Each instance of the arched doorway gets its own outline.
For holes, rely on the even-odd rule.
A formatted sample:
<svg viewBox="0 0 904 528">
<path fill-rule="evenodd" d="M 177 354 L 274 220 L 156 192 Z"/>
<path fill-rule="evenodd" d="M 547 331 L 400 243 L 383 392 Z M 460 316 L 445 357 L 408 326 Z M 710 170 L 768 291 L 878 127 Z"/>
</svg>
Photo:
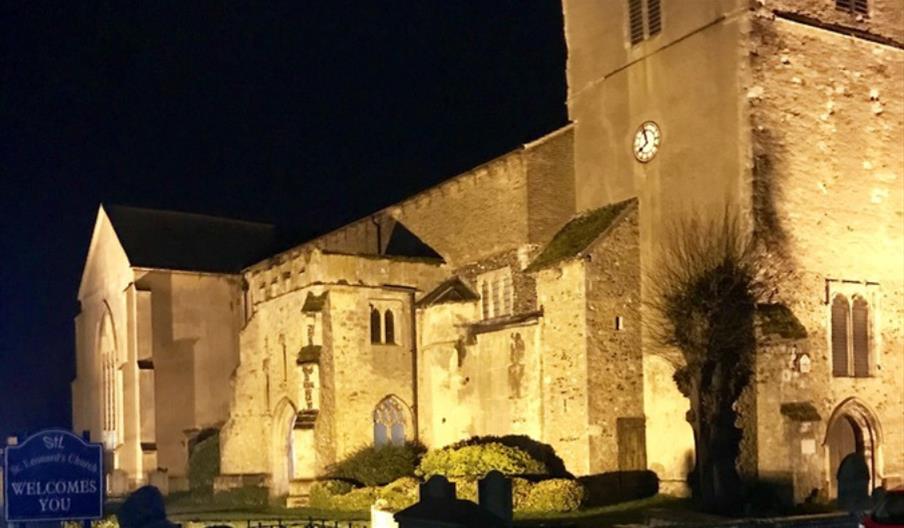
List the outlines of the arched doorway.
<svg viewBox="0 0 904 528">
<path fill-rule="evenodd" d="M 272 479 L 270 491 L 271 495 L 276 496 L 287 495 L 289 491 L 289 484 L 294 472 L 294 449 L 293 434 L 297 417 L 297 412 L 293 404 L 286 399 L 278 404 L 274 414 L 271 459 Z"/>
<path fill-rule="evenodd" d="M 855 398 L 849 398 L 841 403 L 832 414 L 829 420 L 824 443 L 827 453 L 828 475 L 832 497 L 837 495 L 837 487 L 836 476 L 840 465 L 845 456 L 858 451 L 863 453 L 870 471 L 870 490 L 880 485 L 881 471 L 880 449 L 881 445 L 881 434 L 878 420 L 873 412 L 864 404 Z"/>
</svg>

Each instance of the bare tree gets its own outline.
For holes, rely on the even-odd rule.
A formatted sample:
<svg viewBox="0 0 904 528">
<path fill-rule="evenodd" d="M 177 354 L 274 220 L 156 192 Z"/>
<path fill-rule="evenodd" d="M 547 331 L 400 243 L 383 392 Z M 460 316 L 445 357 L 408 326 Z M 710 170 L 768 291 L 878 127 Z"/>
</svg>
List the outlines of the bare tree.
<svg viewBox="0 0 904 528">
<path fill-rule="evenodd" d="M 675 355 L 669 357 L 676 367 L 674 378 L 678 388 L 691 402 L 687 418 L 693 429 L 695 442 L 695 467 L 689 479 L 696 503 L 705 510 L 719 512 L 737 511 L 742 499 L 742 485 L 736 464 L 740 449 L 741 431 L 736 425 L 736 402 L 751 378 L 755 348 L 754 318 L 758 299 L 763 288 L 757 278 L 758 260 L 755 242 L 744 230 L 737 215 L 727 210 L 719 219 L 705 220 L 699 214 L 674 225 L 660 244 L 655 265 L 646 271 L 649 286 L 647 327 L 653 339 Z"/>
</svg>

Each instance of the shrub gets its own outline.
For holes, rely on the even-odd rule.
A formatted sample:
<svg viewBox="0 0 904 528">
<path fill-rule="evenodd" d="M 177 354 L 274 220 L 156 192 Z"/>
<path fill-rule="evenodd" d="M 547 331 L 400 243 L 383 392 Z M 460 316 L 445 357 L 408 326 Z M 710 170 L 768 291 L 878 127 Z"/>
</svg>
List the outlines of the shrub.
<svg viewBox="0 0 904 528">
<path fill-rule="evenodd" d="M 531 481 L 523 478 L 516 477 L 512 479 L 512 493 L 513 509 L 516 511 L 524 511 L 524 506 L 528 500 L 530 492 L 534 485 Z"/>
<path fill-rule="evenodd" d="M 426 449 L 418 443 L 409 442 L 401 446 L 385 446 L 377 448 L 372 446 L 360 448 L 326 470 L 330 478 L 351 480 L 367 486 L 375 486 L 387 484 L 405 476 L 413 476 L 419 459 Z"/>
<path fill-rule="evenodd" d="M 383 499 L 385 508 L 392 511 L 400 511 L 418 502 L 419 498 L 419 489 L 420 481 L 413 477 L 402 477 L 379 489 L 377 493 L 379 499 Z"/>
<path fill-rule="evenodd" d="M 525 499 L 521 502 L 516 510 L 524 512 L 568 512 L 577 510 L 580 506 L 583 496 L 583 488 L 578 481 L 569 479 L 551 479 L 536 483 L 530 486 Z"/>
<path fill-rule="evenodd" d="M 309 490 L 310 504 L 313 508 L 332 509 L 332 501 L 333 497 L 346 494 L 353 490 L 354 486 L 349 482 L 338 480 L 324 480 L 314 482 Z"/>
<path fill-rule="evenodd" d="M 475 479 L 482 478 L 490 471 L 497 470 L 506 475 L 545 474 L 545 469 L 543 464 L 532 458 L 523 450 L 498 443 L 485 444 L 456 447 L 452 446 L 430 452 L 423 456 L 415 474 L 426 479 L 434 475 L 441 475 L 454 478 L 465 477 Z"/>
<path fill-rule="evenodd" d="M 376 489 L 372 487 L 355 488 L 353 484 L 339 480 L 326 480 L 315 482 L 310 488 L 310 505 L 315 508 L 339 511 L 367 511 L 376 499 Z"/>
<path fill-rule="evenodd" d="M 457 478 L 449 478 L 450 482 L 454 483 L 456 488 L 456 498 L 467 500 L 474 502 L 478 502 L 478 483 L 476 478 L 472 477 L 461 477 Z"/>
<path fill-rule="evenodd" d="M 331 501 L 332 505 L 329 509 L 339 511 L 368 511 L 377 498 L 377 488 L 371 487 L 361 487 L 353 490 L 345 494 L 333 496 Z"/>
<path fill-rule="evenodd" d="M 657 476 L 654 472 L 647 470 L 633 470 L 629 471 L 617 471 L 584 476 L 577 478 L 585 490 L 584 506 L 597 507 L 627 501 L 640 499 L 656 495 L 659 490 L 659 481 Z"/>
<path fill-rule="evenodd" d="M 497 443 L 524 451 L 532 458 L 542 463 L 546 469 L 543 473 L 553 477 L 574 478 L 566 469 L 564 462 L 556 453 L 552 446 L 535 440 L 526 435 L 515 435 L 495 436 L 490 435 L 486 436 L 477 436 L 452 444 L 450 448 L 457 448 L 475 445 L 485 445 L 491 443 Z"/>
<path fill-rule="evenodd" d="M 190 452 L 188 469 L 189 485 L 192 492 L 212 493 L 214 478 L 220 473 L 220 449 L 218 432 L 211 432 L 208 436 L 195 444 Z"/>
</svg>

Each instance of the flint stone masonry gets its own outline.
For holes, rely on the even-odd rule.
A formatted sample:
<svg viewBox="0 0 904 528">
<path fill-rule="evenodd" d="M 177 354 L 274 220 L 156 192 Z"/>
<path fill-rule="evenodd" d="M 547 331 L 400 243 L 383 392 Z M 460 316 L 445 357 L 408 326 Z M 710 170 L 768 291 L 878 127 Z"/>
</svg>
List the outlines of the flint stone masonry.
<svg viewBox="0 0 904 528">
<path fill-rule="evenodd" d="M 768 290 L 758 311 L 755 372 L 737 405 L 742 436 L 740 471 L 789 503 L 836 498 L 835 472 L 843 456 L 859 447 L 866 453 L 871 487 L 904 483 L 904 84 L 901 11 L 893 0 L 870 0 L 866 17 L 838 11 L 831 0 L 702 0 L 662 3 L 662 32 L 633 45 L 625 41 L 626 2 L 564 1 L 568 125 L 365 218 L 229 274 L 136 267 L 120 244 L 113 224 L 101 209 L 79 293 L 82 311 L 76 320 L 78 378 L 73 383 L 73 424 L 110 443 L 108 455 L 126 490 L 165 468 L 171 490 L 186 488 L 187 447 L 203 430 L 220 429 L 221 472 L 218 491 L 253 484 L 301 505 L 311 482 L 351 451 L 378 443 L 417 440 L 434 449 L 477 435 L 523 434 L 552 446 L 574 475 L 647 469 L 656 473 L 661 493 L 687 493 L 687 476 L 694 463 L 694 437 L 687 420 L 688 403 L 672 379 L 683 356 L 654 342 L 648 329 L 650 280 L 674 225 L 694 214 L 712 220 L 729 210 L 766 250 L 761 276 Z M 836 296 L 858 300 L 860 368 L 834 375 L 832 349 L 853 356 L 854 332 L 832 334 L 832 304 Z M 663 136 L 657 155 L 642 164 L 630 148 L 640 124 L 656 122 Z M 503 285 L 490 301 L 478 283 L 486 278 Z M 122 426 L 114 432 L 102 428 L 114 415 Z"/>
</svg>

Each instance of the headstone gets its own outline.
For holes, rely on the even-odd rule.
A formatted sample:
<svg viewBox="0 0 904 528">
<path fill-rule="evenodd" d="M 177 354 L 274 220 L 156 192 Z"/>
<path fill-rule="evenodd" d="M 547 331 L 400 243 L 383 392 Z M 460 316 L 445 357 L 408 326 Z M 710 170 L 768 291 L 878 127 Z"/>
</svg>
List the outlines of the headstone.
<svg viewBox="0 0 904 528">
<path fill-rule="evenodd" d="M 109 491 L 111 496 L 118 497 L 123 497 L 129 493 L 129 487 L 128 476 L 126 472 L 117 468 L 111 472 L 108 477 L 109 479 Z"/>
<path fill-rule="evenodd" d="M 420 485 L 419 490 L 420 501 L 428 499 L 456 499 L 456 493 L 455 484 L 448 481 L 444 476 L 439 475 L 435 475 L 426 482 Z"/>
<path fill-rule="evenodd" d="M 371 528 L 399 528 L 399 524 L 395 521 L 393 512 L 385 510 L 378 500 L 377 504 L 372 505 L 370 513 Z"/>
<path fill-rule="evenodd" d="M 868 491 L 870 479 L 870 472 L 863 452 L 859 451 L 845 456 L 840 465 L 837 473 L 838 491 L 838 507 L 846 511 L 853 512 L 861 512 L 869 507 L 869 495 Z"/>
<path fill-rule="evenodd" d="M 512 482 L 499 471 L 493 470 L 478 482 L 478 502 L 480 506 L 501 519 L 509 526 L 511 525 L 513 516 L 512 491 Z"/>
<path fill-rule="evenodd" d="M 169 493 L 169 479 L 167 471 L 156 470 L 148 473 L 148 484 L 157 488 L 163 496 L 167 496 Z"/>
</svg>

